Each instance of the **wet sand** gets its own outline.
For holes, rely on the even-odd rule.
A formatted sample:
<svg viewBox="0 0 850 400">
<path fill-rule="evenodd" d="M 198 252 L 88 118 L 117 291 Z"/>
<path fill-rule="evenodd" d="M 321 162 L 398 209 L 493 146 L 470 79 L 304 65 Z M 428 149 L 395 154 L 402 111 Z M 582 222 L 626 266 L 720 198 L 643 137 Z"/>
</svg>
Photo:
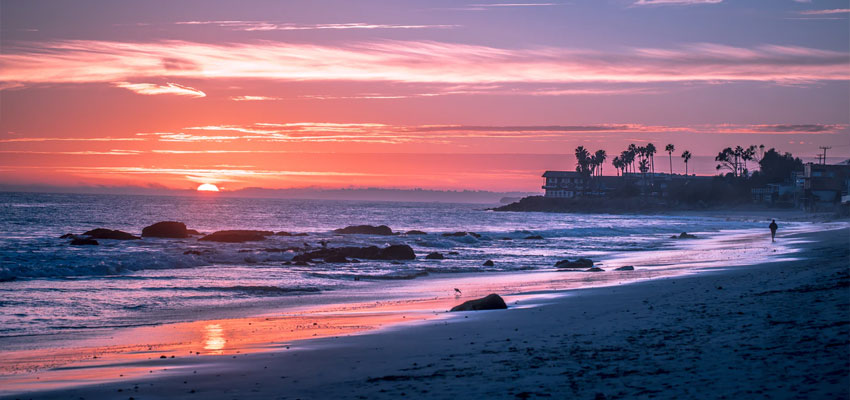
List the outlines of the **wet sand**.
<svg viewBox="0 0 850 400">
<path fill-rule="evenodd" d="M 198 322 L 139 328 L 118 341 L 130 342 L 129 347 L 62 368 L 0 380 L 2 390 L 29 391 L 20 398 L 88 398 L 164 398 L 202 396 L 206 398 L 395 398 L 402 396 L 438 398 L 455 397 L 526 398 L 538 396 L 593 398 L 676 397 L 700 397 L 700 390 L 711 390 L 711 397 L 848 397 L 848 254 L 850 231 L 844 230 L 781 235 L 779 240 L 801 250 L 793 256 L 802 258 L 744 267 L 718 268 L 721 264 L 733 265 L 740 256 L 732 246 L 717 251 L 729 252 L 719 261 L 701 263 L 699 255 L 678 262 L 696 264 L 713 272 L 682 276 L 674 260 L 659 260 L 651 275 L 621 279 L 647 281 L 628 285 L 599 281 L 608 287 L 567 291 L 570 280 L 555 280 L 550 275 L 571 276 L 574 280 L 595 279 L 591 273 L 555 272 L 528 273 L 525 279 L 482 286 L 482 277 L 452 278 L 463 286 L 464 298 L 445 296 L 425 300 L 329 306 L 300 314 Z M 506 296 L 510 310 L 458 314 L 441 312 L 464 299 L 510 287 L 524 295 Z"/>
</svg>

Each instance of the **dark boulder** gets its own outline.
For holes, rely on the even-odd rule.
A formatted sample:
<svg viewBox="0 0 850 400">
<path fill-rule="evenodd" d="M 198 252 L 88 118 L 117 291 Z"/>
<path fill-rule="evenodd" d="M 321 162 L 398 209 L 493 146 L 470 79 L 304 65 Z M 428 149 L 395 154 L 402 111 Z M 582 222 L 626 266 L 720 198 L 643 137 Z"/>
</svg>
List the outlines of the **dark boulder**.
<svg viewBox="0 0 850 400">
<path fill-rule="evenodd" d="M 456 251 L 451 251 L 446 254 L 450 255 L 459 255 L 460 253 Z"/>
<path fill-rule="evenodd" d="M 189 235 L 197 236 L 204 235 L 198 231 L 194 229 L 187 229 L 186 232 Z"/>
<path fill-rule="evenodd" d="M 426 255 L 425 259 L 432 260 L 441 260 L 445 258 L 442 253 L 436 252 L 432 252 L 427 255 Z"/>
<path fill-rule="evenodd" d="M 544 238 L 543 236 L 539 235 L 532 235 L 524 238 L 524 239 L 529 240 L 543 240 Z"/>
<path fill-rule="evenodd" d="M 202 253 L 200 251 L 196 250 L 188 250 L 183 252 L 184 255 L 201 255 Z"/>
<path fill-rule="evenodd" d="M 494 262 L 491 260 L 486 260 L 482 265 L 486 267 L 490 267 L 494 266 Z"/>
<path fill-rule="evenodd" d="M 67 239 L 71 238 L 72 239 L 76 237 L 78 235 L 70 233 L 67 233 L 59 237 L 61 239 Z"/>
<path fill-rule="evenodd" d="M 308 262 L 314 259 L 326 259 L 330 257 L 338 257 L 377 260 L 412 260 L 416 257 L 412 248 L 407 245 L 392 245 L 385 248 L 380 248 L 376 246 L 360 247 L 348 247 L 326 248 L 297 255 L 291 260 Z"/>
<path fill-rule="evenodd" d="M 613 271 L 634 271 L 634 267 L 632 266 L 623 266 L 621 267 L 617 268 Z"/>
<path fill-rule="evenodd" d="M 454 307 L 450 310 L 451 312 L 464 311 L 492 310 L 499 309 L 506 309 L 507 307 L 503 299 L 498 294 L 492 294 L 480 299 L 472 300 L 465 302 L 460 305 Z"/>
<path fill-rule="evenodd" d="M 584 271 L 588 272 L 604 272 L 604 270 L 600 268 L 596 267 L 592 267 L 594 268 L 590 268 Z"/>
<path fill-rule="evenodd" d="M 467 232 L 461 231 L 459 232 L 447 233 L 443 233 L 442 236 L 449 237 L 458 237 L 471 236 L 476 238 L 480 238 L 482 236 L 481 235 L 474 232 Z"/>
<path fill-rule="evenodd" d="M 427 233 L 423 231 L 417 230 L 410 230 L 404 233 L 407 235 L 427 235 Z"/>
<path fill-rule="evenodd" d="M 136 240 L 141 239 L 136 236 L 129 233 L 118 230 L 113 230 L 101 228 L 97 228 L 86 232 L 82 235 L 88 236 L 93 239 L 102 239 L 125 240 Z"/>
<path fill-rule="evenodd" d="M 142 231 L 142 237 L 176 238 L 187 238 L 189 235 L 185 224 L 181 222 L 169 221 L 162 221 L 164 222 L 159 222 L 144 228 Z"/>
<path fill-rule="evenodd" d="M 284 231 L 281 231 L 274 234 L 277 236 L 285 236 L 290 237 L 288 236 L 293 236 L 292 233 Z"/>
<path fill-rule="evenodd" d="M 364 225 L 358 225 L 354 226 L 349 226 L 344 228 L 336 229 L 332 232 L 339 234 L 359 234 L 382 235 L 393 235 L 392 229 L 387 226 L 383 225 L 378 226 Z"/>
<path fill-rule="evenodd" d="M 89 245 L 99 245 L 99 244 L 96 239 L 84 238 L 75 238 L 71 241 L 70 245 L 76 246 Z"/>
<path fill-rule="evenodd" d="M 570 261 L 566 259 L 559 261 L 555 264 L 555 267 L 560 268 L 589 268 L 593 267 L 593 261 L 589 259 L 585 258 L 581 258 L 575 261 Z"/>
<path fill-rule="evenodd" d="M 270 231 L 246 230 L 226 230 L 224 231 L 218 231 L 198 239 L 200 241 L 208 241 L 232 243 L 239 243 L 251 241 L 258 241 L 265 240 L 267 235 L 268 236 L 275 234 Z"/>
<path fill-rule="evenodd" d="M 348 261 L 345 256 L 344 256 L 340 254 L 333 254 L 324 258 L 324 262 L 329 263 L 344 263 L 348 262 Z"/>
<path fill-rule="evenodd" d="M 686 233 L 687 232 L 683 232 L 679 235 L 675 235 L 671 236 L 671 239 L 695 239 L 698 238 L 694 235 Z"/>
</svg>

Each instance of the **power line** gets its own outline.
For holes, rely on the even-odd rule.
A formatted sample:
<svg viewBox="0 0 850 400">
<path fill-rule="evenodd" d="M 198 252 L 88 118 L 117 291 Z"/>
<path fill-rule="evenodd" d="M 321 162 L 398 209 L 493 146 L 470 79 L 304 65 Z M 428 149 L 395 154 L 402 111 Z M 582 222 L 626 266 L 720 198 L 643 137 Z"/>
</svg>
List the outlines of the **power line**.
<svg viewBox="0 0 850 400">
<path fill-rule="evenodd" d="M 826 164 L 826 154 L 827 150 L 832 148 L 832 146 L 820 146 L 819 148 L 823 150 L 822 163 L 822 164 Z"/>
</svg>

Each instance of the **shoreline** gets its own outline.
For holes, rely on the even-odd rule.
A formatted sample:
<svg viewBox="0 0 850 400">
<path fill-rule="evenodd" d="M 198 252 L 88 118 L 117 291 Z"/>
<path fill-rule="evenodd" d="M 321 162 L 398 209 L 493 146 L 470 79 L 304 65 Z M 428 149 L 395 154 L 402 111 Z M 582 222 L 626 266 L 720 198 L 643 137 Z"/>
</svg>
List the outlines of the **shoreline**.
<svg viewBox="0 0 850 400">
<path fill-rule="evenodd" d="M 377 325 L 378 329 L 368 329 L 364 330 L 362 325 L 358 325 L 359 329 L 333 331 L 325 335 L 325 338 L 315 339 L 308 339 L 308 337 L 298 337 L 292 340 L 282 340 L 271 341 L 269 337 L 260 335 L 260 340 L 255 340 L 252 347 L 243 347 L 226 354 L 231 355 L 239 355 L 239 357 L 247 357 L 249 353 L 253 357 L 263 356 L 263 357 L 278 353 L 293 352 L 297 350 L 283 350 L 284 347 L 291 345 L 302 350 L 320 346 L 320 343 L 329 341 L 332 342 L 337 341 L 336 338 L 341 338 L 338 342 L 344 342 L 354 340 L 359 337 L 368 336 L 378 336 L 387 334 L 391 334 L 400 330 L 420 329 L 412 325 L 421 325 L 426 326 L 435 324 L 434 320 L 441 320 L 445 318 L 450 318 L 445 323 L 451 320 L 453 324 L 459 319 L 459 315 L 449 315 L 445 313 L 434 312 L 436 309 L 433 304 L 423 310 L 421 303 L 417 309 L 415 303 L 413 309 L 405 308 L 404 300 L 398 303 L 389 305 L 389 309 L 396 307 L 401 307 L 401 312 L 396 311 L 395 313 L 386 309 L 381 312 L 371 314 L 367 312 L 359 311 L 354 311 L 350 308 L 342 311 L 351 314 L 359 314 L 368 318 L 374 318 L 376 314 L 381 316 L 380 321 Z M 158 355 L 163 351 L 159 349 L 152 350 L 150 349 L 145 350 L 136 348 L 134 351 L 142 355 L 132 360 L 123 359 L 118 361 L 119 369 L 123 368 L 128 376 L 135 375 L 137 379 L 149 379 L 145 375 L 149 376 L 155 372 L 160 372 L 167 374 L 167 369 L 163 369 L 163 364 L 162 360 L 149 357 L 153 354 Z M 527 291 L 524 296 L 535 296 L 548 302 L 551 301 L 562 303 L 564 298 L 573 296 L 575 292 L 581 293 L 585 290 L 595 290 L 593 289 L 587 289 L 573 290 L 561 288 L 546 290 L 538 287 L 533 290 Z M 182 357 L 173 350 L 167 354 L 173 353 L 178 354 L 176 363 L 170 359 L 166 360 L 165 365 L 176 367 L 185 364 L 196 366 L 204 366 L 217 365 L 215 359 L 220 359 L 225 356 L 218 356 Z M 104 362 L 109 362 L 109 356 L 105 359 L 101 358 L 96 362 L 65 369 L 61 369 L 61 371 L 70 371 L 70 375 L 83 371 L 90 373 L 99 369 L 103 373 L 109 371 L 108 367 L 103 367 Z M 241 333 L 235 336 L 243 335 L 250 336 L 256 335 L 257 331 L 263 329 L 260 327 L 246 328 L 256 322 L 261 322 L 262 316 L 241 319 Z M 464 300 L 478 296 L 481 293 L 475 293 L 461 298 L 447 297 L 437 300 L 441 305 L 445 309 Z M 522 298 L 516 295 L 510 296 L 505 297 L 512 306 L 518 300 L 522 301 L 521 307 L 512 307 L 512 309 L 527 309 L 528 305 L 524 304 L 528 297 Z M 302 322 L 308 323 L 321 317 L 322 311 L 318 311 L 311 315 L 307 314 L 305 318 L 309 319 Z M 123 379 L 110 378 L 105 380 L 99 385 L 114 385 Z M 37 377 L 24 386 L 33 385 L 37 387 L 40 385 L 44 387 L 44 382 Z M 338 318 L 340 314 L 340 309 L 334 310 L 332 307 L 324 313 L 330 312 L 330 318 Z M 629 286 L 638 285 L 642 283 L 635 283 L 632 285 L 620 286 L 616 284 L 609 286 L 605 286 L 605 288 L 619 288 Z M 217 325 L 214 323 L 210 324 L 209 321 L 198 321 L 188 324 L 195 324 L 206 323 L 206 325 Z M 652 281 L 665 278 L 658 278 L 657 276 L 638 280 L 647 280 Z M 76 376 L 78 383 L 85 382 L 86 377 Z M 580 274 L 582 273 L 560 272 L 553 272 L 558 275 L 568 274 Z M 409 323 L 408 316 L 412 319 L 420 322 Z M 50 373 L 42 373 L 34 375 L 47 375 L 46 378 L 49 378 Z M 66 381 L 65 389 L 70 390 L 77 390 L 75 389 L 70 389 Z M 539 273 L 554 274 L 550 270 Z M 465 317 L 470 317 L 477 320 L 476 316 L 465 315 Z M 388 324 L 391 328 L 379 328 Z M 353 336 L 342 337 L 339 335 L 351 335 Z M 454 279 L 458 277 L 443 278 L 446 279 Z M 365 309 L 372 308 L 367 304 Z M 91 380 L 93 376 L 88 376 L 87 379 Z M 487 291 L 492 288 L 481 289 Z M 100 386 L 96 385 L 91 388 L 96 388 Z M 403 318 L 398 318 L 400 313 Z M 185 345 L 181 350 L 186 350 Z M 790 231 L 787 235 L 793 235 Z M 480 279 L 484 277 L 472 277 Z M 483 313 L 480 315 L 486 315 L 489 313 Z M 370 327 L 374 328 L 377 326 L 373 325 Z M 219 329 L 226 330 L 220 326 Z M 95 382 L 90 381 L 87 383 L 96 383 Z M 8 392 L 2 394 L 7 396 Z M 363 323 L 361 319 L 358 323 Z M 310 329 L 311 325 L 306 325 Z M 119 372 L 117 370 L 109 372 Z M 161 330 L 163 326 L 158 327 Z M 79 390 L 85 390 L 84 387 Z M 554 297 L 551 293 L 555 293 Z M 406 322 L 401 324 L 398 322 Z"/>
</svg>

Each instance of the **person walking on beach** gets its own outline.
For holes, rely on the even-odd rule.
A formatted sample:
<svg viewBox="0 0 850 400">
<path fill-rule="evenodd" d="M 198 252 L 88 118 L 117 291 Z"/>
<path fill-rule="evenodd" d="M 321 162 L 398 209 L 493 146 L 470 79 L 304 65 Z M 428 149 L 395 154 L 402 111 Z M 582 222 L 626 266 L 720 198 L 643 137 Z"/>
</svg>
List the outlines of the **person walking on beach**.
<svg viewBox="0 0 850 400">
<path fill-rule="evenodd" d="M 771 233 L 772 242 L 775 242 L 775 237 L 778 226 L 775 221 L 775 219 L 774 219 L 769 226 Z"/>
</svg>

